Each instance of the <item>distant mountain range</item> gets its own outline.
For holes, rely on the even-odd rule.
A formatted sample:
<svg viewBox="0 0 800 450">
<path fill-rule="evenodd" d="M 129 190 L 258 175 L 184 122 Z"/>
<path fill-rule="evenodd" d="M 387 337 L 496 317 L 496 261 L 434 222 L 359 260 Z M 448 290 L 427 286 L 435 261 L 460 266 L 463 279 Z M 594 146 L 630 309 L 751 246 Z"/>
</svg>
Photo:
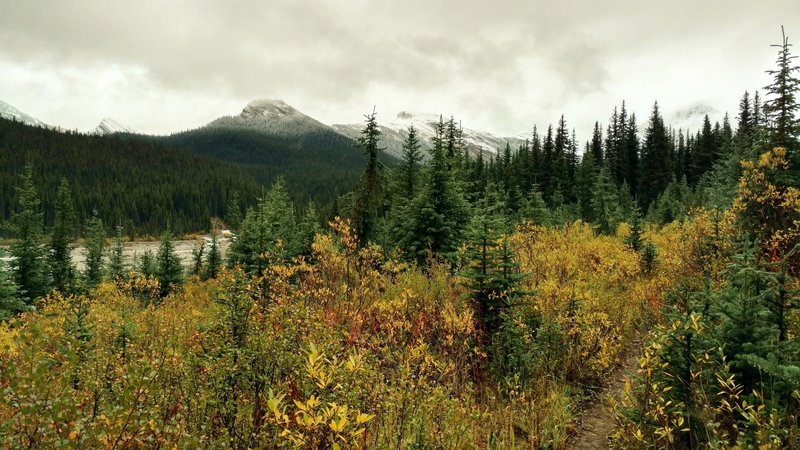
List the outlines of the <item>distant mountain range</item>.
<svg viewBox="0 0 800 450">
<path fill-rule="evenodd" d="M 281 100 L 275 99 L 258 99 L 247 104 L 240 114 L 233 116 L 223 116 L 188 133 L 211 129 L 248 130 L 274 137 L 291 139 L 310 134 L 328 134 L 335 133 L 353 141 L 359 136 L 364 123 L 327 125 L 301 112 Z M 382 133 L 381 145 L 390 157 L 399 158 L 402 154 L 402 143 L 408 135 L 408 127 L 413 125 L 417 131 L 423 150 L 429 150 L 432 146 L 432 139 L 435 134 L 435 126 L 441 118 L 447 122 L 448 117 L 426 113 L 411 113 L 403 111 L 399 113 L 390 121 L 385 123 L 379 122 Z M 507 142 L 514 148 L 525 141 L 523 137 L 500 137 L 488 132 L 463 127 L 463 139 L 471 154 L 496 154 L 504 148 Z M 62 130 L 60 127 L 49 125 L 16 109 L 6 103 L 0 102 L 0 117 L 19 121 L 30 125 Z M 104 118 L 95 129 L 88 131 L 87 134 L 107 135 L 120 133 L 125 134 L 143 134 L 134 128 L 123 124 L 111 118 Z"/>
</svg>

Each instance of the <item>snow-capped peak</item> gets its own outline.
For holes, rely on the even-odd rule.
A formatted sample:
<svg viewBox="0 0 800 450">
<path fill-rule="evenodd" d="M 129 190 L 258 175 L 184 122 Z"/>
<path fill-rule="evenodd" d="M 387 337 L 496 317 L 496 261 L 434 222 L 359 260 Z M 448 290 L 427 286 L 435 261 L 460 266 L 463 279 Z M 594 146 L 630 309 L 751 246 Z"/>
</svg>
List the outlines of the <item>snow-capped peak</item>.
<svg viewBox="0 0 800 450">
<path fill-rule="evenodd" d="M 14 107 L 0 100 L 0 117 L 6 118 L 6 119 L 19 121 L 28 125 L 49 128 L 49 125 L 39 120 L 20 111 Z"/>
<path fill-rule="evenodd" d="M 250 102 L 243 110 L 240 116 L 247 119 L 261 117 L 281 117 L 299 114 L 297 110 L 283 101 L 278 99 L 257 99 Z"/>
<path fill-rule="evenodd" d="M 137 133 L 137 130 L 132 127 L 126 126 L 111 118 L 103 118 L 97 127 L 95 128 L 94 133 L 98 135 L 105 135 L 117 133 Z"/>
</svg>

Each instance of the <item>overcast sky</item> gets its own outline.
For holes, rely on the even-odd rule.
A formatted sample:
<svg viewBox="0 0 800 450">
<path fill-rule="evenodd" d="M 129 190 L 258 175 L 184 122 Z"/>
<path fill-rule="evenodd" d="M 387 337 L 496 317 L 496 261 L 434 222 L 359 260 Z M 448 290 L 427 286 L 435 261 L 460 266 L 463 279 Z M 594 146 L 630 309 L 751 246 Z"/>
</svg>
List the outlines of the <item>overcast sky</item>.
<svg viewBox="0 0 800 450">
<path fill-rule="evenodd" d="M 773 67 L 776 51 L 768 45 L 780 42 L 780 25 L 785 25 L 791 42 L 800 43 L 800 3 L 796 0 L 673 1 L 481 0 L 216 0 L 0 0 L 0 99 L 47 123 L 82 130 L 92 129 L 106 115 L 149 133 L 166 133 L 200 126 L 219 116 L 237 114 L 253 98 L 279 98 L 325 123 L 355 123 L 376 105 L 379 120 L 388 120 L 401 110 L 452 114 L 466 126 L 511 136 L 556 121 L 562 112 L 584 141 L 594 120 L 607 121 L 612 109 L 624 99 L 642 123 L 657 99 L 668 121 L 695 107 L 711 109 L 713 118 L 728 110 L 733 118 L 742 92 L 762 87 L 770 81 L 764 70 Z"/>
</svg>

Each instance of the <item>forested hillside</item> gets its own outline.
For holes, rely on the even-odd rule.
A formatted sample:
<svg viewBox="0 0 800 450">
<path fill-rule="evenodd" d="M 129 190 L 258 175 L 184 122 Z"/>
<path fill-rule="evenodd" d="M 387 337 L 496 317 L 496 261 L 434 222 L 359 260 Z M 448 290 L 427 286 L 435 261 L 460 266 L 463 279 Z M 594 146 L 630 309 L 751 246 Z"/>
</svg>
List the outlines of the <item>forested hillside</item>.
<svg viewBox="0 0 800 450">
<path fill-rule="evenodd" d="M 96 209 L 104 222 L 112 226 L 122 224 L 127 234 L 158 236 L 168 226 L 180 233 L 207 229 L 210 217 L 224 217 L 229 200 L 236 194 L 240 199 L 251 201 L 262 191 L 260 185 L 253 177 L 236 166 L 193 154 L 176 148 L 122 136 L 94 136 L 72 133 L 64 133 L 0 119 L 0 220 L 8 220 L 15 212 L 17 197 L 14 186 L 19 184 L 23 166 L 30 164 L 34 173 L 33 181 L 40 195 L 45 222 L 48 226 L 53 225 L 56 193 L 61 180 L 65 179 L 72 190 L 78 222 L 85 223 Z"/>
<path fill-rule="evenodd" d="M 196 250 L 191 267 L 183 268 L 175 253 L 172 230 L 165 228 L 157 254 L 147 254 L 132 265 L 122 259 L 122 229 L 109 248 L 100 216 L 86 221 L 86 269 L 78 272 L 69 255 L 75 243 L 77 194 L 69 181 L 58 185 L 51 228 L 45 227 L 44 210 L 31 166 L 17 174 L 15 206 L 7 223 L 14 235 L 8 264 L 0 264 L 0 434 L 9 448 L 409 448 L 422 449 L 569 448 L 570 437 L 581 439 L 577 416 L 589 405 L 608 401 L 607 416 L 615 428 L 609 436 L 595 436 L 596 448 L 647 449 L 800 448 L 800 173 L 799 69 L 785 36 L 764 92 L 744 93 L 736 117 L 694 132 L 668 129 L 656 104 L 642 133 L 624 104 L 614 109 L 605 131 L 598 125 L 582 146 L 563 118 L 516 149 L 508 147 L 496 158 L 470 157 L 454 119 L 438 121 L 429 158 L 423 159 L 416 131 L 409 127 L 400 163 L 390 168 L 381 162 L 381 129 L 376 113 L 367 115 L 354 150 L 363 157 L 355 189 L 334 199 L 338 215 L 323 228 L 313 203 L 299 209 L 291 197 L 291 184 L 278 177 L 241 216 L 237 208 L 225 217 L 236 236 L 223 259 L 216 234 Z M 217 131 L 198 138 L 204 152 L 213 153 L 206 139 L 237 141 L 223 156 L 254 168 L 269 166 L 270 157 L 247 146 L 266 138 Z M 625 360 L 638 361 L 617 395 L 606 395 Z M 50 133 L 40 129 L 20 128 L 23 136 Z"/>
</svg>

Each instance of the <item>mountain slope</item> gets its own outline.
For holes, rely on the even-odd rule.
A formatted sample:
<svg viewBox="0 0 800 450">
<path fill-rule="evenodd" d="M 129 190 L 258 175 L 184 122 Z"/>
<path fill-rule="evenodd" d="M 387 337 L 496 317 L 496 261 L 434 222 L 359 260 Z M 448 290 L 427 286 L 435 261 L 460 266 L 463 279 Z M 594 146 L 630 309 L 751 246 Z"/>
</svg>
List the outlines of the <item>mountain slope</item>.
<svg viewBox="0 0 800 450">
<path fill-rule="evenodd" d="M 8 120 L 20 122 L 32 126 L 45 127 L 49 127 L 47 124 L 19 110 L 7 103 L 0 101 L 0 117 Z"/>
<path fill-rule="evenodd" d="M 100 135 L 106 135 L 118 133 L 138 133 L 138 131 L 132 127 L 126 126 L 111 118 L 103 118 L 96 128 L 93 130 L 93 134 Z"/>
<path fill-rule="evenodd" d="M 153 138 L 170 145 L 187 149 L 196 153 L 245 166 L 256 179 L 270 185 L 279 175 L 284 177 L 290 190 L 299 196 L 313 199 L 320 203 L 332 202 L 338 195 L 346 193 L 354 187 L 364 166 L 364 155 L 356 146 L 354 140 L 339 133 L 332 128 L 304 114 L 280 100 L 255 100 L 247 105 L 239 115 L 222 117 L 202 127 L 163 138 Z M 383 163 L 392 164 L 394 159 L 386 157 Z"/>
<path fill-rule="evenodd" d="M 0 220 L 8 220 L 15 206 L 15 187 L 25 162 L 31 162 L 34 168 L 34 178 L 43 204 L 47 222 L 52 223 L 54 197 L 62 176 L 70 183 L 79 217 L 84 220 L 96 208 L 109 229 L 119 223 L 124 225 L 127 233 L 158 235 L 169 227 L 178 234 L 208 229 L 210 217 L 224 217 L 228 200 L 237 191 L 244 202 L 252 202 L 261 192 L 261 185 L 242 168 L 146 140 L 129 138 L 124 135 L 98 136 L 74 133 L 63 133 L 49 129 L 34 127 L 0 118 Z"/>
</svg>

